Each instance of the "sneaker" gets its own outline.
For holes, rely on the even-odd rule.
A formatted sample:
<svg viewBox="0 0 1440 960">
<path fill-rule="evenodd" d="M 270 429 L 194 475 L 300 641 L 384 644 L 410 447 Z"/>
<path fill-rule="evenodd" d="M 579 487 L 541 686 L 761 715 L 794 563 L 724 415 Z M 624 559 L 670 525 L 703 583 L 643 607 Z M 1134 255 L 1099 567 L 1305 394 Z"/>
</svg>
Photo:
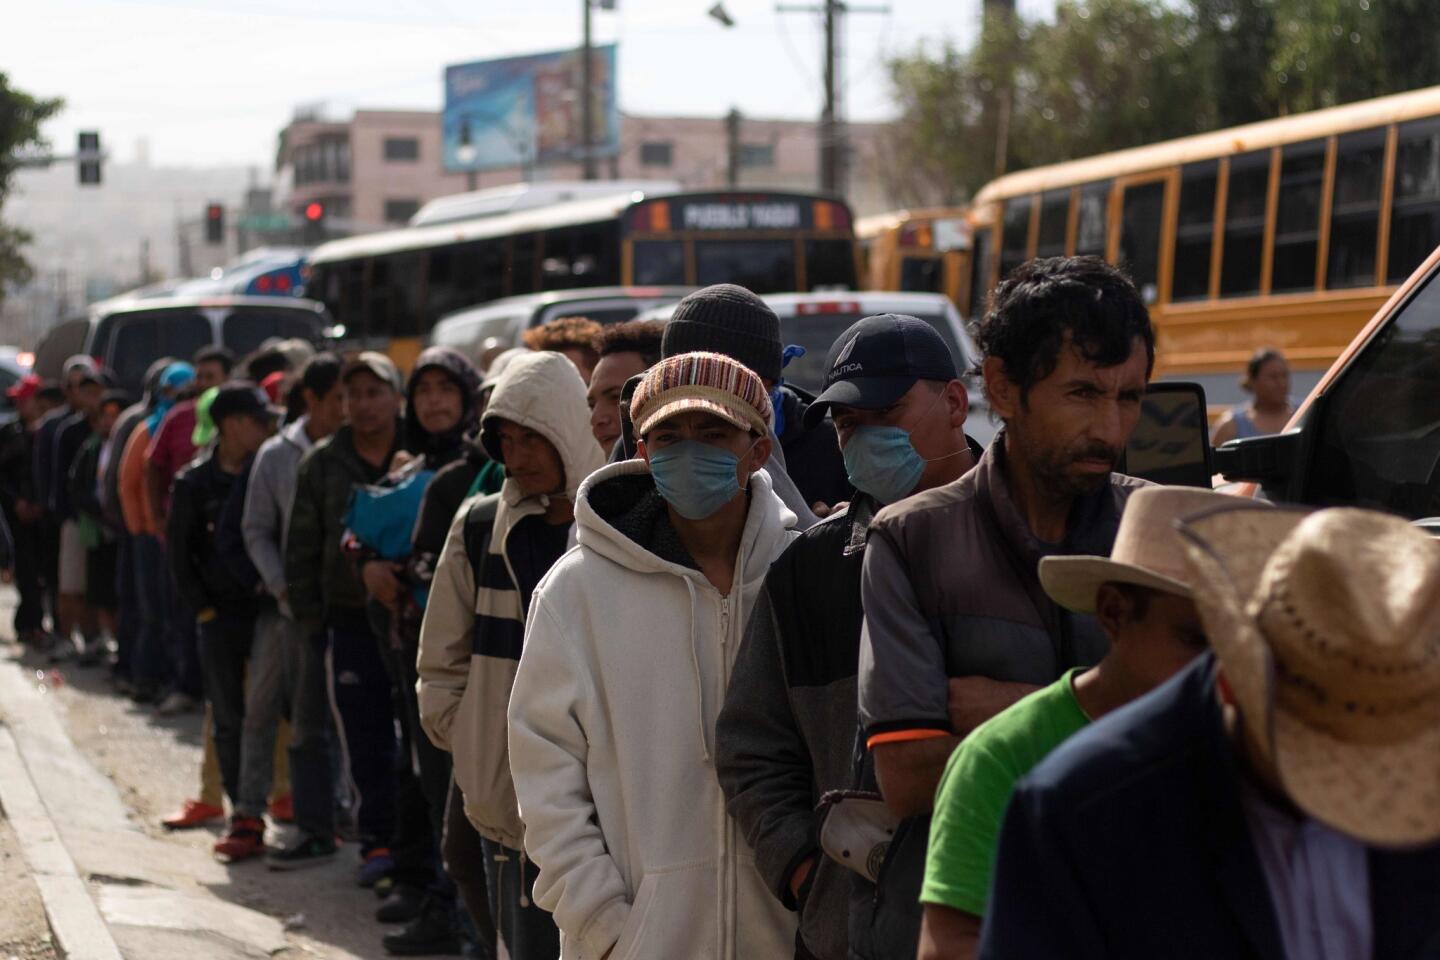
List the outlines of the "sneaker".
<svg viewBox="0 0 1440 960">
<path fill-rule="evenodd" d="M 269 815 L 272 820 L 279 823 L 294 823 L 294 815 L 293 797 L 291 793 L 287 793 L 272 801 L 269 805 Z"/>
<path fill-rule="evenodd" d="M 195 699 L 180 691 L 173 691 L 164 698 L 157 707 L 157 714 L 163 717 L 171 717 L 192 712 L 198 709 L 199 705 Z"/>
<path fill-rule="evenodd" d="M 382 938 L 382 945 L 388 954 L 397 956 L 460 955 L 462 944 L 457 927 L 454 907 L 428 896 L 418 916 L 401 929 L 387 933 Z"/>
<path fill-rule="evenodd" d="M 231 819 L 229 828 L 226 833 L 213 847 L 214 855 L 223 862 L 234 863 L 257 856 L 265 853 L 264 833 L 265 827 L 263 820 L 251 817 L 236 816 Z"/>
<path fill-rule="evenodd" d="M 154 704 L 162 698 L 159 688 L 154 684 L 142 682 L 136 684 L 130 695 L 131 702 L 140 705 Z"/>
<path fill-rule="evenodd" d="M 386 876 L 394 870 L 394 862 L 387 847 L 377 847 L 364 854 L 362 863 L 357 871 L 356 881 L 359 886 L 366 888 L 373 887 L 381 878 Z"/>
<path fill-rule="evenodd" d="M 375 916 L 379 923 L 409 923 L 421 917 L 429 901 L 428 895 L 424 889 L 407 884 L 397 884 L 394 890 L 377 908 Z"/>
<path fill-rule="evenodd" d="M 267 865 L 271 870 L 278 871 L 298 870 L 327 863 L 334 859 L 339 847 L 335 841 L 311 836 L 305 836 L 292 846 L 271 851 L 267 857 Z"/>
<path fill-rule="evenodd" d="M 224 815 L 223 808 L 206 804 L 200 800 L 186 800 L 179 811 L 161 819 L 162 826 L 170 830 L 180 830 L 196 828 L 223 819 Z"/>
</svg>

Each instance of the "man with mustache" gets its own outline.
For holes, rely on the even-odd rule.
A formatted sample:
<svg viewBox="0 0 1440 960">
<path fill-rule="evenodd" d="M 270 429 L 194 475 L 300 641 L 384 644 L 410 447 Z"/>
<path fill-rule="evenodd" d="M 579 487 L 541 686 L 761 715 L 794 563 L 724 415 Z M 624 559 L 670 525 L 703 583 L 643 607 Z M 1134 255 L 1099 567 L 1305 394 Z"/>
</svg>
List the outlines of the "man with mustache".
<svg viewBox="0 0 1440 960">
<path fill-rule="evenodd" d="M 863 958 L 915 957 L 921 917 L 919 897 L 933 798 L 947 760 L 959 740 L 980 724 L 1072 667 L 1096 664 L 1109 645 L 1094 617 L 1065 610 L 1046 595 L 1037 576 L 1042 557 L 1070 554 L 1109 555 L 1125 502 L 1144 482 L 1111 473 L 1136 423 L 1154 356 L 1154 335 L 1145 305 L 1128 276 L 1095 257 L 1036 259 L 1021 266 L 998 287 L 977 332 L 988 399 L 1005 426 L 973 470 L 954 482 L 912 496 L 881 510 L 871 527 L 862 576 L 863 627 L 858 676 L 861 735 L 873 759 L 880 791 L 891 812 L 901 819 L 881 869 L 867 936 L 852 923 L 852 949 Z"/>
</svg>

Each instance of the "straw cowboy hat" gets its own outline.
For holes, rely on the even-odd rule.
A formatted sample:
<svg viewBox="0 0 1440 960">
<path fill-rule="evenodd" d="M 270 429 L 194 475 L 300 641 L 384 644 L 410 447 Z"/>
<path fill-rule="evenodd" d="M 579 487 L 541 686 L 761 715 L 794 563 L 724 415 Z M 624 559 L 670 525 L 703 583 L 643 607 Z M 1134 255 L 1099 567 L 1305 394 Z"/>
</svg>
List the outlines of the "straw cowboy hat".
<svg viewBox="0 0 1440 960">
<path fill-rule="evenodd" d="M 1201 616 L 1238 710 L 1276 770 L 1288 797 L 1310 816 L 1369 844 L 1390 846 L 1420 845 L 1440 839 L 1440 544 L 1397 517 L 1356 509 L 1251 511 L 1226 508 L 1187 519 L 1181 526 Z"/>
<path fill-rule="evenodd" d="M 1222 505 L 1269 508 L 1264 501 L 1238 501 L 1233 497 L 1195 488 L 1154 486 L 1136 491 L 1128 501 L 1109 557 L 1079 555 L 1046 557 L 1039 563 L 1039 578 L 1047 594 L 1061 606 L 1080 613 L 1095 613 L 1097 588 L 1108 582 L 1130 584 L 1185 597 L 1191 596 L 1191 572 L 1184 558 L 1184 543 L 1175 524 L 1180 518 L 1215 509 Z"/>
</svg>

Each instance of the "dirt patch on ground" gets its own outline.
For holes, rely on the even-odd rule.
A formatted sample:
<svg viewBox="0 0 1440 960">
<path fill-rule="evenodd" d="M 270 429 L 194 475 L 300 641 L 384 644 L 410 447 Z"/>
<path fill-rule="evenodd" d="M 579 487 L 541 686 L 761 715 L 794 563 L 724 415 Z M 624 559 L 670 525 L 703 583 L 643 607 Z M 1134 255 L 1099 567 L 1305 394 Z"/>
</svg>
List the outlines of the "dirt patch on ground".
<svg viewBox="0 0 1440 960">
<path fill-rule="evenodd" d="M 39 891 L 22 856 L 16 835 L 8 821 L 0 818 L 0 960 L 58 960 L 58 954 L 52 942 Z"/>
</svg>

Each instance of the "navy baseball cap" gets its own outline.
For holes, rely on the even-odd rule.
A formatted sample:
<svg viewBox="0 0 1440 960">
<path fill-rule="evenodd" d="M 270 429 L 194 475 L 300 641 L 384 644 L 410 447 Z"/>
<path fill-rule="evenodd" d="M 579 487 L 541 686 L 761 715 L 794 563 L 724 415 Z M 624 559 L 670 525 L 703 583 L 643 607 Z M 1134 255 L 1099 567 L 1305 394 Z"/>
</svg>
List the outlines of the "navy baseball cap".
<svg viewBox="0 0 1440 960">
<path fill-rule="evenodd" d="M 835 342 L 827 355 L 823 390 L 804 415 L 805 426 L 812 427 L 826 415 L 832 403 L 864 409 L 876 409 L 892 406 L 919 380 L 949 381 L 959 378 L 955 362 L 948 346 L 931 324 L 914 316 L 895 314 L 883 314 L 865 318 L 852 325 Z"/>
</svg>

